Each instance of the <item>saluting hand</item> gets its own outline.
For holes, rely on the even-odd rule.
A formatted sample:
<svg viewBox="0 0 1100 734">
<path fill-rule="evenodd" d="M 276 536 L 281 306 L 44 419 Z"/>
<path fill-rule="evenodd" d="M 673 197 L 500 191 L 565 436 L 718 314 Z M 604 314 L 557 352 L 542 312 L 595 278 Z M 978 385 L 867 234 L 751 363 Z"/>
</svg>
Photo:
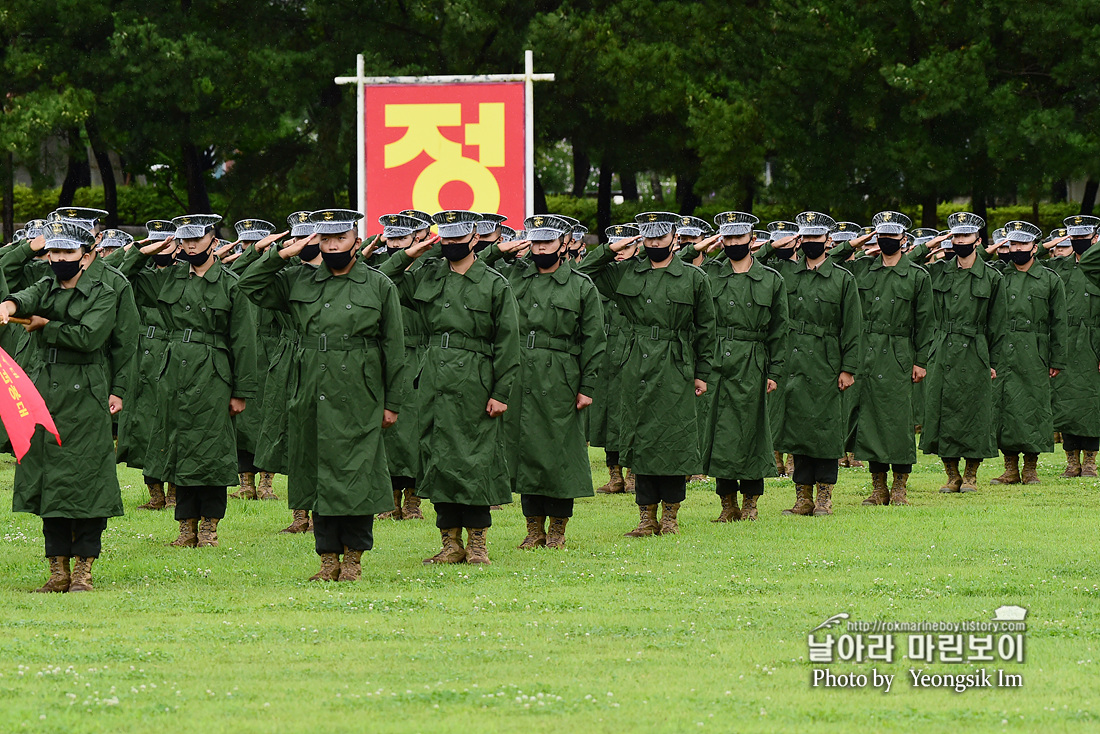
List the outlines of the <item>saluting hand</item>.
<svg viewBox="0 0 1100 734">
<path fill-rule="evenodd" d="M 855 249 L 860 249 L 875 236 L 875 232 L 870 232 L 870 233 L 858 236 L 850 241 L 850 245 Z"/>
<path fill-rule="evenodd" d="M 254 247 L 257 252 L 262 253 L 266 251 L 272 244 L 289 234 L 289 230 L 278 233 L 274 233 L 267 236 L 255 243 Z"/>
<path fill-rule="evenodd" d="M 383 429 L 387 429 L 396 423 L 398 417 L 398 413 L 387 409 L 384 409 L 382 424 Z"/>
<path fill-rule="evenodd" d="M 1067 240 L 1070 239 L 1068 235 L 1062 237 L 1056 238 L 1042 245 L 1046 249 L 1051 249 L 1055 247 L 1059 246 Z"/>
<path fill-rule="evenodd" d="M 439 235 L 434 235 L 412 245 L 405 249 L 406 254 L 410 257 L 414 259 L 419 257 L 428 251 L 439 239 Z"/>
<path fill-rule="evenodd" d="M 214 257 L 221 261 L 227 262 L 223 260 L 223 256 L 227 256 L 240 242 L 240 240 L 230 242 L 220 248 L 216 249 L 213 253 Z"/>
<path fill-rule="evenodd" d="M 589 406 L 594 402 L 592 398 L 581 393 L 578 393 L 576 397 L 576 410 L 580 411 Z"/>
<path fill-rule="evenodd" d="M 854 384 L 854 375 L 843 370 L 838 377 L 838 387 L 840 391 L 844 391 Z"/>
<path fill-rule="evenodd" d="M 610 250 L 615 253 L 621 252 L 639 243 L 642 239 L 641 235 L 635 235 L 635 236 L 623 239 L 609 245 Z"/>
<path fill-rule="evenodd" d="M 716 250 L 716 246 L 719 242 L 721 238 L 721 235 L 715 235 L 713 236 L 693 245 L 693 248 L 698 252 L 712 252 Z"/>
<path fill-rule="evenodd" d="M 148 239 L 141 241 L 137 244 L 141 244 L 140 251 L 142 254 L 147 256 L 159 253 L 168 247 L 174 240 L 174 234 L 163 240 L 150 242 Z M 150 243 L 148 244 L 142 244 L 143 243 Z"/>
<path fill-rule="evenodd" d="M 369 259 L 380 246 L 387 246 L 387 241 L 380 234 L 374 236 L 363 245 L 361 249 L 361 254 L 363 259 Z"/>
<path fill-rule="evenodd" d="M 32 251 L 39 252 L 43 250 L 46 244 L 45 237 L 41 235 L 34 238 L 30 243 L 30 247 Z"/>
<path fill-rule="evenodd" d="M 529 246 L 529 240 L 514 240 L 509 242 L 498 242 L 497 246 L 500 251 L 505 254 L 518 252 L 523 249 Z"/>
<path fill-rule="evenodd" d="M 496 418 L 503 414 L 508 409 L 507 405 L 494 399 L 490 398 L 487 404 L 486 411 L 491 418 Z"/>
<path fill-rule="evenodd" d="M 320 235 L 315 233 L 307 237 L 303 237 L 291 240 L 278 250 L 280 258 L 286 260 L 299 254 L 303 250 L 305 246 L 311 243 L 319 243 L 320 239 Z"/>
</svg>

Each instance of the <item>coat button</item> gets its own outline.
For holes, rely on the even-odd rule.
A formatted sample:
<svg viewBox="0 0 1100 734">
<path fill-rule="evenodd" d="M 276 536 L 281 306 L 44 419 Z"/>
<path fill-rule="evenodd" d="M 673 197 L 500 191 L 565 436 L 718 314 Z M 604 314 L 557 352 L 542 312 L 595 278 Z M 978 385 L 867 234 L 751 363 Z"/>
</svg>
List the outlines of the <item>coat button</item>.
<svg viewBox="0 0 1100 734">
<path fill-rule="evenodd" d="M 646 301 L 647 304 L 652 303 L 652 300 L 647 298 Z"/>
<path fill-rule="evenodd" d="M 186 305 L 184 309 L 189 311 L 191 308 L 191 306 L 190 305 Z"/>
<path fill-rule="evenodd" d="M 181 360 L 181 366 L 186 366 L 187 362 L 186 360 Z"/>
<path fill-rule="evenodd" d="M 346 304 L 345 308 L 349 310 L 352 308 L 351 304 Z"/>
<path fill-rule="evenodd" d="M 80 385 L 79 384 L 75 384 L 74 387 L 74 389 L 78 390 L 80 389 Z"/>
<path fill-rule="evenodd" d="M 326 398 L 324 394 L 320 394 L 322 395 L 319 395 L 319 400 L 324 401 Z"/>
<path fill-rule="evenodd" d="M 450 306 L 449 302 L 444 304 L 444 308 L 449 308 Z"/>
<path fill-rule="evenodd" d="M 330 303 L 325 303 L 324 306 L 325 308 L 329 308 L 330 307 Z"/>
<path fill-rule="evenodd" d="M 327 365 L 322 363 L 320 366 L 321 371 L 322 370 L 326 370 L 327 369 Z"/>
</svg>

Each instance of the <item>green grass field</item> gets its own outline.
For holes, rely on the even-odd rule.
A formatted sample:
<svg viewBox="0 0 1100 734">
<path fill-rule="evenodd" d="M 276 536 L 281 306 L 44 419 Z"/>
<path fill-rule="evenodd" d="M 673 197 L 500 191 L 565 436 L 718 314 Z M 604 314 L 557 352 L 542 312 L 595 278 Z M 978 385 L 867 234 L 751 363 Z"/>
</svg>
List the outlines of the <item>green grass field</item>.
<svg viewBox="0 0 1100 734">
<path fill-rule="evenodd" d="M 680 536 L 632 540 L 621 537 L 638 519 L 632 496 L 602 496 L 578 502 L 565 552 L 515 550 L 524 533 L 518 502 L 495 514 L 489 537 L 492 567 L 424 567 L 439 542 L 428 503 L 426 522 L 378 522 L 360 583 L 311 584 L 304 581 L 318 566 L 310 535 L 277 535 L 290 519 L 284 503 L 231 501 L 219 548 L 182 550 L 165 547 L 177 530 L 169 514 L 133 511 L 145 498 L 138 471 L 121 470 L 127 516 L 110 522 L 92 594 L 40 595 L 28 593 L 47 578 L 38 517 L 10 514 L 11 460 L 0 474 L 0 578 L 0 732 L 423 732 L 949 731 L 1097 731 L 1100 726 L 1100 571 L 1097 560 L 1100 482 L 1059 479 L 1061 456 L 1043 455 L 1040 486 L 990 488 L 1001 462 L 985 462 L 978 494 L 941 496 L 939 465 L 924 457 L 911 479 L 910 508 L 861 508 L 870 483 L 866 470 L 842 469 L 831 518 L 781 517 L 794 498 L 790 481 L 769 480 L 757 523 L 711 524 L 719 505 L 711 483 L 693 485 L 682 510 Z M 1027 658 L 1023 664 L 986 664 L 1024 677 L 1024 687 L 955 691 L 911 688 L 906 670 L 923 666 L 940 673 L 969 673 L 973 665 L 912 665 L 899 654 L 895 664 L 829 665 L 834 673 L 884 671 L 897 675 L 892 692 L 812 688 L 806 634 L 831 614 L 848 611 L 853 620 L 948 621 L 988 620 L 1002 603 L 1028 607 Z M 597 484 L 607 480 L 600 450 L 592 450 Z"/>
</svg>

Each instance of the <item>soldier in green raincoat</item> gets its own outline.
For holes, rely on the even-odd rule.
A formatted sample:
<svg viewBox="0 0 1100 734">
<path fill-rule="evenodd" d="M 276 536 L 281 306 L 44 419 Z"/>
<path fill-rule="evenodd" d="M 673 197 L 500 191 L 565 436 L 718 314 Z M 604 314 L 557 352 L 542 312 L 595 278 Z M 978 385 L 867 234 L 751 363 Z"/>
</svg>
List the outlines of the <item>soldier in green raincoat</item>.
<svg viewBox="0 0 1100 734">
<path fill-rule="evenodd" d="M 941 456 L 948 479 L 940 492 L 977 491 L 977 470 L 984 459 L 996 456 L 994 436 L 994 382 L 1006 327 L 1004 298 L 1000 274 L 975 255 L 984 219 L 972 213 L 958 212 L 948 217 L 953 257 L 937 261 L 929 269 L 932 281 L 935 329 L 928 367 L 925 414 L 920 443 L 922 452 Z M 959 474 L 959 458 L 967 459 L 964 475 Z"/>
<path fill-rule="evenodd" d="M 425 563 L 489 563 L 485 535 L 491 524 L 490 506 L 512 502 L 501 415 L 507 410 L 519 368 L 519 340 L 516 303 L 507 280 L 475 256 L 477 213 L 451 210 L 434 214 L 444 258 L 430 258 L 419 268 L 408 268 L 413 260 L 425 254 L 434 243 L 427 239 L 391 256 L 379 267 L 398 287 L 402 302 L 417 312 L 428 331 L 415 384 L 420 427 L 420 462 L 417 491 L 434 503 L 443 549 Z M 461 528 L 467 528 L 467 547 L 462 547 Z"/>
<path fill-rule="evenodd" d="M 290 468 L 288 480 L 296 491 L 310 494 L 316 547 L 322 567 L 310 580 L 329 581 L 355 581 L 361 576 L 361 554 L 373 547 L 373 516 L 391 507 L 390 474 L 382 433 L 396 423 L 404 396 L 405 343 L 397 290 L 389 279 L 356 258 L 361 242 L 355 229 L 361 213 L 345 210 L 320 210 L 309 216 L 316 233 L 279 250 L 272 248 L 246 269 L 239 287 L 258 306 L 287 313 L 298 336 L 296 366 L 291 370 L 288 392 Z M 286 265 L 309 243 L 320 243 L 323 264 L 317 269 Z"/>
<path fill-rule="evenodd" d="M 525 221 L 527 239 L 494 246 L 487 264 L 501 253 L 530 245 L 531 251 L 511 272 L 509 279 L 519 308 L 520 346 L 520 373 L 509 410 L 505 415 L 507 453 L 512 459 L 512 491 L 520 494 L 528 533 L 518 548 L 528 550 L 538 547 L 564 548 L 566 524 L 573 515 L 574 498 L 593 496 L 591 470 L 584 433 L 583 411 L 591 405 L 605 348 L 602 311 L 598 293 L 592 281 L 566 264 L 563 237 L 570 223 L 554 215 L 538 215 Z"/>
<path fill-rule="evenodd" d="M 837 223 L 836 229 L 829 236 L 831 247 L 829 257 L 836 264 L 854 274 L 858 266 L 858 262 L 863 256 L 863 252 L 852 249 L 846 244 L 857 238 L 864 229 L 855 222 L 842 221 Z M 863 381 L 858 381 L 841 395 L 842 407 L 846 417 L 848 430 L 845 455 L 839 460 L 839 466 L 847 468 L 860 468 L 865 465 L 852 454 L 852 444 L 854 439 L 858 400 Z"/>
<path fill-rule="evenodd" d="M 774 391 L 782 378 L 788 328 L 787 295 L 780 274 L 751 257 L 752 227 L 759 219 L 744 212 L 725 212 L 715 217 L 725 257 L 712 259 L 704 265 L 714 300 L 718 345 L 708 392 L 714 394 L 708 429 L 709 442 L 704 446 L 704 473 L 716 477 L 716 489 L 722 508 L 716 522 L 753 521 L 757 516 L 757 498 L 764 493 L 764 478 L 777 476 L 766 396 Z M 743 507 L 738 507 L 737 491 L 743 494 Z"/>
<path fill-rule="evenodd" d="M 110 342 L 116 325 L 119 295 L 104 278 L 89 277 L 86 268 L 98 260 L 92 251 L 94 240 L 90 230 L 73 223 L 57 221 L 49 224 L 46 245 L 52 275 L 7 297 L 0 306 L 0 322 L 7 324 L 10 316 L 31 317 L 28 327 L 42 352 L 28 373 L 53 418 L 60 435 L 60 443 L 42 427 L 36 428 L 28 451 L 15 471 L 12 512 L 28 512 L 41 516 L 51 576 L 39 592 L 88 591 L 92 589 L 91 566 L 102 550 L 101 538 L 109 517 L 122 516 L 123 508 L 114 459 L 111 415 L 122 407 L 112 396 L 114 376 L 111 370 Z M 9 388 L 18 394 L 18 383 Z"/>
<path fill-rule="evenodd" d="M 839 458 L 844 455 L 848 429 L 841 393 L 853 385 L 859 366 L 858 348 L 862 322 L 858 296 L 852 274 L 827 259 L 828 236 L 835 227 L 833 219 L 818 212 L 803 212 L 796 217 L 798 237 L 777 244 L 788 245 L 792 242 L 800 248 L 804 259 L 783 274 L 788 296 L 790 327 L 785 373 L 787 388 L 783 424 L 776 442 L 776 450 L 794 455 L 793 478 L 796 490 L 796 503 L 785 514 L 832 515 L 832 491 L 837 479 Z"/>
<path fill-rule="evenodd" d="M 1038 484 L 1037 463 L 1039 453 L 1053 451 L 1053 418 L 1051 396 L 1051 382 L 1066 365 L 1066 304 L 1062 280 L 1051 270 L 1036 261 L 1037 241 L 1042 231 L 1029 222 L 1014 221 L 1004 225 L 1011 259 L 1003 271 L 1002 290 L 1004 294 L 1007 327 L 998 377 L 1001 399 L 997 409 L 997 446 L 1004 453 L 1005 472 L 991 484 Z M 1025 457 L 1021 474 L 1019 463 L 1019 453 Z"/>
<path fill-rule="evenodd" d="M 165 327 L 165 351 L 154 380 L 159 384 L 158 403 L 144 463 L 145 474 L 177 485 L 175 517 L 181 527 L 173 547 L 206 547 L 218 545 L 217 526 L 226 513 L 226 487 L 238 480 L 236 438 L 232 418 L 246 409 L 246 401 L 255 397 L 257 389 L 255 354 L 255 313 L 247 298 L 238 289 L 237 276 L 213 256 L 214 226 L 220 219 L 218 215 L 200 214 L 174 218 L 176 229 L 173 239 L 129 250 L 122 269 L 130 277 L 139 301 L 156 303 Z M 178 241 L 177 264 L 159 270 L 143 268 L 149 256 L 164 249 L 169 241 Z"/>
<path fill-rule="evenodd" d="M 628 346 L 622 365 L 620 407 L 622 460 L 636 475 L 636 499 L 639 509 L 639 525 L 627 534 L 628 538 L 678 533 L 678 510 L 686 495 L 685 477 L 700 472 L 703 464 L 700 448 L 697 399 L 706 392 L 715 353 L 714 312 L 708 283 L 703 271 L 673 256 L 672 248 L 679 216 L 668 212 L 647 212 L 636 216 L 647 258 L 615 262 L 615 254 L 635 244 L 637 239 L 620 240 L 613 245 L 600 245 L 576 269 L 591 276 L 602 293 L 618 302 L 629 325 Z M 662 510 L 659 523 L 657 516 L 658 504 Z"/>
<path fill-rule="evenodd" d="M 1097 452 L 1100 447 L 1100 288 L 1086 277 L 1079 262 L 1083 254 L 1095 245 L 1100 218 L 1087 215 L 1075 215 L 1066 219 L 1058 237 L 1068 237 L 1069 253 L 1051 258 L 1048 265 L 1063 281 L 1066 296 L 1067 356 L 1066 366 L 1052 381 L 1052 404 L 1054 429 L 1062 434 L 1062 440 L 1067 459 L 1067 467 L 1061 476 L 1068 478 L 1097 476 Z"/>
<path fill-rule="evenodd" d="M 912 389 L 925 378 L 934 325 L 934 316 L 930 276 L 925 269 L 911 262 L 903 253 L 910 218 L 900 212 L 885 211 L 875 215 L 873 225 L 879 256 L 855 258 L 847 263 L 856 280 L 863 321 L 862 363 L 859 398 L 855 416 L 853 451 L 856 458 L 868 460 L 873 490 L 863 505 L 907 505 L 907 480 L 916 461 L 916 448 L 913 431 L 916 421 Z M 864 237 L 850 242 L 846 248 L 862 247 Z M 893 469 L 893 482 L 887 487 L 887 473 Z"/>
</svg>

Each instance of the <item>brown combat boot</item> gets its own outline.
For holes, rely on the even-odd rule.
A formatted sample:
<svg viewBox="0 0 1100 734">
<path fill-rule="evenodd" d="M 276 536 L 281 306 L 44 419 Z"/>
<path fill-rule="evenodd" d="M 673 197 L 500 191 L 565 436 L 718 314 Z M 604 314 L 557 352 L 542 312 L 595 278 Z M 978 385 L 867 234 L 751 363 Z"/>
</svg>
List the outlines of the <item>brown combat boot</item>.
<svg viewBox="0 0 1100 734">
<path fill-rule="evenodd" d="M 636 477 L 634 472 L 628 469 L 625 469 L 625 473 L 624 492 L 633 494 L 636 493 Z"/>
<path fill-rule="evenodd" d="M 442 547 L 441 551 L 434 556 L 423 561 L 426 564 L 449 564 L 462 563 L 466 558 L 466 552 L 462 545 L 461 528 L 441 529 Z"/>
<path fill-rule="evenodd" d="M 786 470 L 786 475 L 793 478 L 794 470 L 794 454 L 788 454 L 786 460 L 785 466 Z"/>
<path fill-rule="evenodd" d="M 91 571 L 95 558 L 76 556 L 74 564 L 71 579 L 68 589 L 70 593 L 93 591 Z"/>
<path fill-rule="evenodd" d="M 977 473 L 982 461 L 981 459 L 966 459 L 964 475 L 962 483 L 960 487 L 960 492 L 973 492 L 977 491 Z"/>
<path fill-rule="evenodd" d="M 1097 478 L 1097 451 L 1084 451 L 1082 464 L 1081 477 L 1086 478 Z"/>
<path fill-rule="evenodd" d="M 812 514 L 814 509 L 813 494 L 813 487 L 809 485 L 796 484 L 796 501 L 792 508 L 783 511 L 783 515 L 798 515 L 807 516 Z"/>
<path fill-rule="evenodd" d="M 846 453 L 838 459 L 838 466 L 842 468 L 850 468 L 849 454 Z"/>
<path fill-rule="evenodd" d="M 943 493 L 956 493 L 960 491 L 962 482 L 962 478 L 959 472 L 959 460 L 943 458 L 942 460 L 947 477 L 946 483 L 938 490 Z"/>
<path fill-rule="evenodd" d="M 910 474 L 902 473 L 894 473 L 890 493 L 889 500 L 890 504 L 895 506 L 902 505 L 908 505 L 906 496 L 907 488 L 907 480 Z"/>
<path fill-rule="evenodd" d="M 361 558 L 363 551 L 350 549 L 345 546 L 343 556 L 340 562 L 338 581 L 356 581 L 360 579 L 361 575 Z"/>
<path fill-rule="evenodd" d="M 167 483 L 165 494 L 165 508 L 173 508 L 177 505 L 176 498 L 176 485 L 173 483 Z"/>
<path fill-rule="evenodd" d="M 70 562 L 69 557 L 55 556 L 48 557 L 50 576 L 46 583 L 41 587 L 35 590 L 36 593 L 60 593 L 68 591 L 71 583 Z"/>
<path fill-rule="evenodd" d="M 341 573 L 341 567 L 339 558 L 339 554 L 335 553 L 320 553 L 321 563 L 321 567 L 319 571 L 308 579 L 310 581 L 337 581 Z"/>
<path fill-rule="evenodd" d="M 278 496 L 273 491 L 273 485 L 274 473 L 271 472 L 261 471 L 259 475 L 259 482 L 256 489 L 256 498 L 260 500 L 279 500 Z"/>
<path fill-rule="evenodd" d="M 286 528 L 280 531 L 281 534 L 294 534 L 307 532 L 309 525 L 308 510 L 292 510 L 293 519 L 292 523 Z"/>
<path fill-rule="evenodd" d="M 648 537 L 659 534 L 660 528 L 657 518 L 657 511 L 658 505 L 655 504 L 651 505 L 639 505 L 639 510 L 640 518 L 638 526 L 633 530 L 624 534 L 624 537 Z"/>
<path fill-rule="evenodd" d="M 416 495 L 414 488 L 404 488 L 404 495 L 403 518 L 407 520 L 412 520 L 425 519 L 421 509 L 421 498 Z"/>
<path fill-rule="evenodd" d="M 1040 480 L 1037 473 L 1037 469 L 1038 453 L 1024 453 L 1024 463 L 1022 475 L 1022 482 L 1026 485 L 1033 485 L 1040 484 Z"/>
<path fill-rule="evenodd" d="M 570 518 L 551 517 L 546 543 L 546 548 L 557 549 L 563 549 L 565 546 L 565 530 Z"/>
<path fill-rule="evenodd" d="M 813 516 L 821 516 L 832 515 L 832 503 L 831 496 L 834 485 L 828 484 L 818 483 L 816 500 L 813 512 Z"/>
<path fill-rule="evenodd" d="M 186 547 L 193 548 L 197 546 L 197 533 L 198 519 L 194 518 L 181 520 L 179 524 L 179 534 L 176 540 L 173 541 L 168 545 L 176 547 Z"/>
<path fill-rule="evenodd" d="M 230 498 L 252 500 L 257 499 L 257 492 L 255 484 L 255 474 L 251 472 L 244 472 L 239 474 L 239 479 L 240 489 L 230 494 Z"/>
<path fill-rule="evenodd" d="M 203 517 L 201 520 L 197 534 L 197 547 L 218 547 L 217 527 L 219 520 L 218 518 L 207 518 Z"/>
<path fill-rule="evenodd" d="M 780 479 L 787 476 L 786 467 L 783 458 L 783 454 L 777 451 L 773 451 L 777 475 Z"/>
<path fill-rule="evenodd" d="M 625 493 L 626 489 L 623 474 L 623 470 L 621 466 L 616 465 L 609 467 L 609 481 L 595 490 L 599 493 L 611 494 L 612 493 Z"/>
<path fill-rule="evenodd" d="M 680 503 L 672 503 L 662 502 L 662 512 L 659 525 L 660 529 L 660 534 L 678 534 L 679 531 L 677 517 Z"/>
<path fill-rule="evenodd" d="M 742 520 L 749 521 L 755 521 L 757 518 L 757 507 L 756 505 L 759 495 L 744 495 L 740 515 Z"/>
<path fill-rule="evenodd" d="M 402 494 L 401 490 L 393 490 L 394 509 L 392 510 L 381 513 L 377 516 L 377 519 L 384 520 L 384 519 L 403 520 L 404 516 L 402 505 Z"/>
<path fill-rule="evenodd" d="M 737 505 L 737 499 L 735 494 L 720 495 L 721 507 L 721 511 L 719 517 L 710 522 L 717 523 L 726 523 L 741 520 L 741 512 Z"/>
<path fill-rule="evenodd" d="M 850 453 L 847 453 L 848 461 L 848 466 L 851 468 L 862 468 L 865 466 L 863 462 L 854 457 L 854 454 Z"/>
<path fill-rule="evenodd" d="M 546 516 L 533 516 L 526 518 L 527 532 L 527 536 L 518 547 L 518 549 L 525 550 L 530 550 L 539 547 L 543 547 L 547 545 L 547 535 L 544 528 Z"/>
<path fill-rule="evenodd" d="M 886 505 L 890 503 L 891 499 L 886 483 L 887 473 L 880 473 L 876 472 L 871 474 L 872 482 L 872 491 L 869 497 L 862 501 L 862 505 L 869 506 L 875 506 Z"/>
<path fill-rule="evenodd" d="M 163 484 L 159 482 L 147 485 L 150 495 L 150 500 L 146 503 L 137 507 L 137 509 L 144 510 L 161 510 L 165 508 L 166 504 L 166 500 L 163 488 Z"/>
<path fill-rule="evenodd" d="M 1002 485 L 1017 484 L 1021 482 L 1021 477 L 1019 467 L 1019 455 L 1015 453 L 1004 452 L 1004 465 L 1005 469 L 1003 474 L 990 480 L 991 485 Z M 969 467 L 969 459 L 967 463 Z"/>
<path fill-rule="evenodd" d="M 1067 460 L 1067 467 L 1061 475 L 1062 478 L 1076 478 L 1081 476 L 1082 470 L 1082 466 L 1080 457 L 1081 451 L 1072 451 L 1067 449 L 1065 452 Z"/>
<path fill-rule="evenodd" d="M 466 562 L 474 564 L 491 565 L 487 550 L 487 541 L 486 536 L 487 528 L 467 528 Z"/>
</svg>

